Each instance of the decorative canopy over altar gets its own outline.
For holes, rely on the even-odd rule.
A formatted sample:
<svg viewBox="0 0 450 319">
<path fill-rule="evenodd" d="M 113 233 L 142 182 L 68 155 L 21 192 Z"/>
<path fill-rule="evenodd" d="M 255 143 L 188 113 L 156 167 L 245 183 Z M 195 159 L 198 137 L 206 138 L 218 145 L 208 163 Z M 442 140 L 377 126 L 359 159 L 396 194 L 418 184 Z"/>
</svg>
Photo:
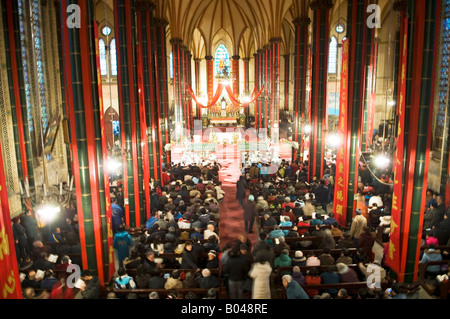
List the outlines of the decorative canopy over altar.
<svg viewBox="0 0 450 319">
<path fill-rule="evenodd" d="M 250 97 L 250 101 L 248 101 L 241 103 L 234 95 L 231 88 L 231 84 L 229 82 L 227 83 L 219 82 L 217 87 L 216 92 L 211 100 L 207 105 L 204 105 L 199 101 L 191 87 L 187 83 L 187 89 L 189 93 L 195 102 L 202 108 L 210 108 L 214 106 L 218 101 L 221 96 L 224 89 L 225 89 L 232 104 L 237 107 L 246 107 L 250 104 L 254 102 L 260 96 L 264 89 L 265 85 L 264 84 L 259 92 L 256 91 L 257 88 L 253 91 Z"/>
</svg>

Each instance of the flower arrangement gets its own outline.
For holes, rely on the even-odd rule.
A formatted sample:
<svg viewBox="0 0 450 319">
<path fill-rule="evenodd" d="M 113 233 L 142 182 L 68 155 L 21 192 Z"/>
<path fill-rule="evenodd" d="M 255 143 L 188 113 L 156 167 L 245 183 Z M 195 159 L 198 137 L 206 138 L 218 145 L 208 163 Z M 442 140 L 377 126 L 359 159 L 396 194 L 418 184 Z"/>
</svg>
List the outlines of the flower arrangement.
<svg viewBox="0 0 450 319">
<path fill-rule="evenodd" d="M 237 144 L 237 143 L 239 139 L 239 134 L 235 133 L 234 133 L 232 137 L 232 144 Z"/>
<path fill-rule="evenodd" d="M 298 142 L 293 141 L 292 143 L 292 147 L 295 149 L 298 149 L 299 147 L 299 146 Z"/>
<path fill-rule="evenodd" d="M 171 151 L 172 149 L 172 144 L 166 144 L 164 148 L 166 152 L 167 151 Z"/>
</svg>

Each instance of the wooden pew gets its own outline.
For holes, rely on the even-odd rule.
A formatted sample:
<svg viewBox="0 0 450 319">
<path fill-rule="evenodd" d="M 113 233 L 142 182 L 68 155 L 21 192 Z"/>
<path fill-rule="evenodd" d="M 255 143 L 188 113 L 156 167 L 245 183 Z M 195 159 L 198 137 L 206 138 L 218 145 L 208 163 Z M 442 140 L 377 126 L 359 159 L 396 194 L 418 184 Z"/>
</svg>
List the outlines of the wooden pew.
<svg viewBox="0 0 450 319">
<path fill-rule="evenodd" d="M 152 292 L 157 292 L 161 299 L 165 299 L 169 293 L 173 291 L 172 289 L 168 290 L 169 289 L 112 289 L 111 291 L 118 295 L 125 295 L 130 293 L 134 293 L 140 296 L 146 296 L 148 299 L 148 295 Z M 198 295 L 200 298 L 206 296 L 209 289 L 198 288 L 194 288 L 186 289 L 176 289 L 177 292 L 184 297 L 188 292 L 192 292 Z M 219 297 L 221 288 L 216 288 L 217 292 Z"/>
<path fill-rule="evenodd" d="M 353 282 L 351 283 L 346 283 L 328 284 L 306 285 L 302 285 L 302 287 L 305 291 L 308 290 L 319 290 L 319 294 L 320 293 L 326 290 L 334 290 L 345 289 L 350 293 L 348 294 L 352 295 L 351 291 L 357 291 L 362 288 L 368 288 L 367 283 L 365 282 Z M 284 288 L 279 288 L 278 290 L 280 293 L 281 299 L 286 299 L 286 292 Z M 385 289 L 389 287 L 389 283 L 387 282 L 382 282 L 381 285 L 381 289 Z"/>
<path fill-rule="evenodd" d="M 429 295 L 433 296 L 435 293 L 435 286 L 426 280 L 426 270 L 428 266 L 435 265 L 439 265 L 441 266 L 450 264 L 450 260 L 443 260 L 441 261 L 431 261 L 423 263 L 419 263 L 419 273 L 418 280 L 421 286 Z M 446 294 L 441 294 L 441 298 L 446 299 L 448 295 L 448 288 Z M 449 284 L 445 283 L 443 288 L 441 289 L 445 291 L 445 286 Z"/>
</svg>

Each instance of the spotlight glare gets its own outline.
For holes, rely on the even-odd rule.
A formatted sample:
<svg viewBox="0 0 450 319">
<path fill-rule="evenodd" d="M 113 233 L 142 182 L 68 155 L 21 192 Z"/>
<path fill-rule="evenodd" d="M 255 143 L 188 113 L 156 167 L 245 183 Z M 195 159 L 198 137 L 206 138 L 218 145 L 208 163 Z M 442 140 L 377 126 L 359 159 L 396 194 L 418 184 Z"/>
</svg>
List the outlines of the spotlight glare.
<svg viewBox="0 0 450 319">
<path fill-rule="evenodd" d="M 388 158 L 383 154 L 379 154 L 381 155 L 377 155 L 374 160 L 375 166 L 382 169 L 387 167 L 388 166 L 390 162 L 389 158 Z"/>
<path fill-rule="evenodd" d="M 335 133 L 328 135 L 327 142 L 328 146 L 333 147 L 338 147 L 342 144 L 342 140 L 340 135 L 336 133 Z"/>
<path fill-rule="evenodd" d="M 113 159 L 108 159 L 107 164 L 107 169 L 109 173 L 116 173 L 116 172 L 122 165 L 122 163 Z"/>
<path fill-rule="evenodd" d="M 59 206 L 55 206 L 52 204 L 45 204 L 43 205 L 36 210 L 37 214 L 44 220 L 49 222 L 55 219 L 56 215 L 60 213 L 61 210 Z"/>
<path fill-rule="evenodd" d="M 307 134 L 311 133 L 312 128 L 311 127 L 310 125 L 306 125 L 304 129 L 304 133 Z"/>
</svg>

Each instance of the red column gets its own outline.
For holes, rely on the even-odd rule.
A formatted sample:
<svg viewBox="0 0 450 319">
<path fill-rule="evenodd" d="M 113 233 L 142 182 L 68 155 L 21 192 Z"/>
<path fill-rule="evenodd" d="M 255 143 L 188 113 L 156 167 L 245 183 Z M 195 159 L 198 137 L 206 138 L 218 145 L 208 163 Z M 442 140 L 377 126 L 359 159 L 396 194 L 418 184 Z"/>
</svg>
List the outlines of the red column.
<svg viewBox="0 0 450 319">
<path fill-rule="evenodd" d="M 287 55 L 283 55 L 284 59 L 285 66 L 284 71 L 285 69 L 284 76 L 284 110 L 287 111 L 289 110 L 289 89 L 290 69 L 290 54 L 285 54 Z"/>
<path fill-rule="evenodd" d="M 196 58 L 195 60 L 194 58 L 195 64 L 195 81 L 196 95 L 199 96 L 200 94 L 200 85 L 201 81 L 200 74 L 200 64 L 201 60 L 200 58 Z M 196 117 L 197 119 L 201 119 L 201 109 L 197 103 L 196 105 Z"/>
<path fill-rule="evenodd" d="M 235 97 L 238 98 L 239 96 L 239 89 L 240 85 L 239 84 L 240 79 L 239 68 L 239 63 L 240 57 L 239 55 L 236 55 L 232 56 L 232 71 L 234 75 L 235 78 L 233 82 L 233 92 Z"/>
</svg>

